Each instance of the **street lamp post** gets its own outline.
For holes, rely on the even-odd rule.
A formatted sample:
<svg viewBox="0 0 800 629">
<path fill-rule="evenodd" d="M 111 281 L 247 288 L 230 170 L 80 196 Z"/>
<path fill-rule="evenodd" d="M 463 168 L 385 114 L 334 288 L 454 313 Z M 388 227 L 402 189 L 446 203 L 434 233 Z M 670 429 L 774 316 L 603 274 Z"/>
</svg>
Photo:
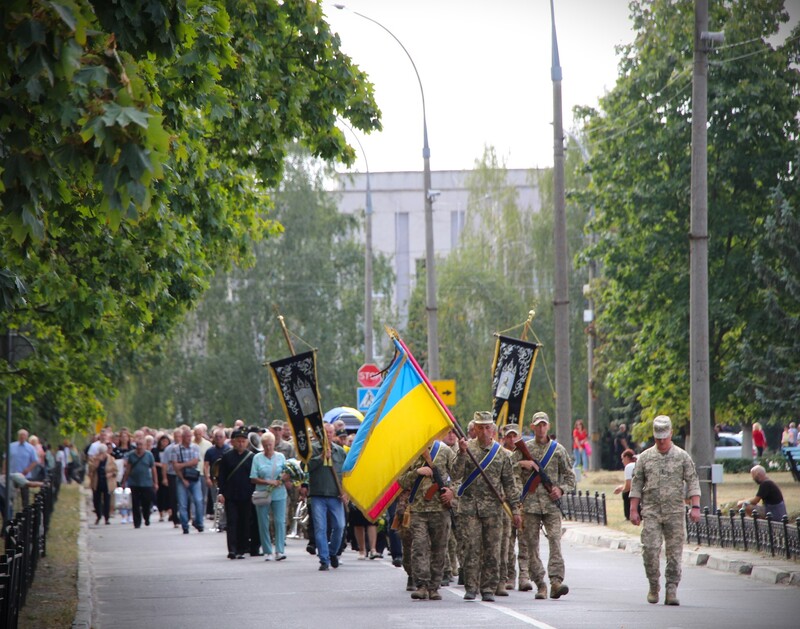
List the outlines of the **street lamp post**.
<svg viewBox="0 0 800 629">
<path fill-rule="evenodd" d="M 436 380 L 440 378 L 438 337 L 438 313 L 436 287 L 433 230 L 433 200 L 436 194 L 431 188 L 430 151 L 428 140 L 428 136 L 424 90 L 418 70 L 414 61 L 407 49 L 394 33 L 381 23 L 370 17 L 355 11 L 350 11 L 354 14 L 377 25 L 385 31 L 399 44 L 411 63 L 420 87 L 422 102 L 423 124 L 423 147 L 424 179 L 423 183 L 425 219 L 426 301 L 427 327 L 428 371 L 429 378 Z M 344 10 L 346 6 L 342 4 L 335 4 L 336 9 Z"/>
<path fill-rule="evenodd" d="M 556 417 L 556 436 L 563 441 L 571 434 L 571 392 L 570 369 L 569 320 L 569 302 L 568 283 L 564 167 L 564 139 L 562 121 L 562 103 L 561 84 L 562 76 L 557 43 L 553 4 L 551 0 L 552 42 L 552 54 L 551 77 L 553 83 L 554 135 L 554 237 L 555 259 L 555 292 L 554 301 L 555 339 Z"/>
</svg>

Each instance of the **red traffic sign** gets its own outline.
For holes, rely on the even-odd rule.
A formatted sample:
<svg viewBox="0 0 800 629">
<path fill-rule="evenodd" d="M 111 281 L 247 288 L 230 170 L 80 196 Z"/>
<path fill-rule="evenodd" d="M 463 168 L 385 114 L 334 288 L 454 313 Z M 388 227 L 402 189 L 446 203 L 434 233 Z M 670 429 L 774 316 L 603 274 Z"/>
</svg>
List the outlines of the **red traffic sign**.
<svg viewBox="0 0 800 629">
<path fill-rule="evenodd" d="M 377 387 L 381 383 L 382 377 L 380 373 L 380 370 L 377 365 L 370 363 L 363 365 L 358 369 L 357 376 L 358 383 L 363 387 Z"/>
</svg>

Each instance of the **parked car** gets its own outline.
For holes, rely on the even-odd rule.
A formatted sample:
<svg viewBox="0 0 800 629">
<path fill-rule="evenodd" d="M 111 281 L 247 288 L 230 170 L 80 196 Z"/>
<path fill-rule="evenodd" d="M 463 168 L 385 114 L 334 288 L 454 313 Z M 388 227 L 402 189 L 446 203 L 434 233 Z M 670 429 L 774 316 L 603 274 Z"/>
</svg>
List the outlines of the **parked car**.
<svg viewBox="0 0 800 629">
<path fill-rule="evenodd" d="M 742 433 L 727 433 L 721 432 L 716 442 L 715 453 L 715 460 L 726 459 L 742 458 Z M 757 456 L 756 446 L 752 446 L 752 457 L 754 460 Z"/>
</svg>

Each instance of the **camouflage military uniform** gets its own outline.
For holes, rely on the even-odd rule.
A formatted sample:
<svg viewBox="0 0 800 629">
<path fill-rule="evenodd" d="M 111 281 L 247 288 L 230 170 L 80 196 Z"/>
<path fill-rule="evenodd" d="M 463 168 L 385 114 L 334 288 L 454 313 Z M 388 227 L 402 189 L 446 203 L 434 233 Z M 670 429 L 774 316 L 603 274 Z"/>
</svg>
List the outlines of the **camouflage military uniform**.
<svg viewBox="0 0 800 629">
<path fill-rule="evenodd" d="M 458 510 L 459 524 L 464 544 L 464 558 L 463 569 L 465 589 L 469 592 L 478 592 L 494 595 L 500 582 L 500 548 L 501 544 L 503 507 L 482 476 L 478 476 L 460 497 Z M 516 481 L 509 452 L 501 447 L 495 457 L 484 471 L 496 487 L 504 491 L 514 512 L 518 512 L 520 489 Z M 463 483 L 476 467 L 466 453 L 459 453 L 456 460 L 454 477 Z M 476 461 L 481 462 L 492 445 L 483 448 L 476 438 L 466 442 Z"/>
<path fill-rule="evenodd" d="M 654 445 L 639 455 L 634 471 L 631 487 L 630 498 L 641 498 L 643 528 L 641 538 L 645 571 L 652 588 L 657 592 L 660 575 L 659 557 L 663 537 L 666 550 L 666 584 L 676 586 L 680 582 L 682 552 L 685 535 L 685 497 L 700 496 L 699 482 L 693 461 L 684 450 L 673 444 L 666 454 L 660 454 Z"/>
<path fill-rule="evenodd" d="M 448 557 L 445 563 L 445 576 L 450 576 L 457 575 L 463 559 L 462 552 L 463 545 L 459 542 L 458 517 L 458 507 L 459 499 L 457 496 L 457 492 L 460 485 L 460 479 L 451 479 L 450 487 L 454 494 L 451 504 L 452 509 L 455 515 L 456 530 L 451 526 L 448 538 Z M 449 446 L 456 457 L 458 453 L 458 445 L 456 442 L 453 446 Z"/>
<path fill-rule="evenodd" d="M 433 594 L 440 586 L 444 570 L 450 526 L 450 516 L 437 493 L 429 501 L 424 497 L 433 484 L 433 478 L 425 476 L 420 478 L 417 469 L 427 464 L 421 455 L 400 478 L 399 483 L 402 488 L 410 490 L 417 479 L 422 478 L 414 497 L 408 508 L 411 512 L 411 576 L 416 586 Z M 446 485 L 451 476 L 456 456 L 452 450 L 442 443 L 433 461 Z"/>
<path fill-rule="evenodd" d="M 561 552 L 562 517 L 558 507 L 551 499 L 540 482 L 534 491 L 529 491 L 522 505 L 523 519 L 523 528 L 519 535 L 520 546 L 519 576 L 521 584 L 523 580 L 532 580 L 540 587 L 544 584 L 545 572 L 539 553 L 539 529 L 543 525 L 549 544 L 549 555 L 547 573 L 551 582 L 563 581 L 565 573 L 564 561 Z M 575 490 L 575 476 L 573 471 L 571 457 L 563 445 L 557 444 L 554 453 L 544 470 L 555 485 L 564 493 Z M 515 450 L 512 456 L 521 489 L 532 473 L 519 465 L 522 456 L 519 450 Z M 549 448 L 549 441 L 545 444 L 539 444 L 534 440 L 525 442 L 532 457 L 540 462 Z M 523 558 L 523 547 L 527 556 Z"/>
</svg>

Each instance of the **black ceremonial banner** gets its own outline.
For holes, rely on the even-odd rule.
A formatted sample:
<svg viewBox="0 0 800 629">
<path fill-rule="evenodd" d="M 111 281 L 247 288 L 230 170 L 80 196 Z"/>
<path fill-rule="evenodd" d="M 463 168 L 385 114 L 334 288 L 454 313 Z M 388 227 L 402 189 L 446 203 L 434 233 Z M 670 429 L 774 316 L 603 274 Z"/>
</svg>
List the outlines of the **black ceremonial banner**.
<svg viewBox="0 0 800 629">
<path fill-rule="evenodd" d="M 498 336 L 493 364 L 493 379 L 492 383 L 493 401 L 493 418 L 500 429 L 508 423 L 521 425 L 524 418 L 524 409 L 530 382 L 530 376 L 533 370 L 539 345 L 518 339 Z"/>
<path fill-rule="evenodd" d="M 314 351 L 307 352 L 269 363 L 270 369 L 284 409 L 293 433 L 298 457 L 307 462 L 311 455 L 311 447 L 308 436 L 307 426 L 313 430 L 321 444 L 325 442 L 325 436 L 320 408 L 315 359 Z"/>
</svg>

